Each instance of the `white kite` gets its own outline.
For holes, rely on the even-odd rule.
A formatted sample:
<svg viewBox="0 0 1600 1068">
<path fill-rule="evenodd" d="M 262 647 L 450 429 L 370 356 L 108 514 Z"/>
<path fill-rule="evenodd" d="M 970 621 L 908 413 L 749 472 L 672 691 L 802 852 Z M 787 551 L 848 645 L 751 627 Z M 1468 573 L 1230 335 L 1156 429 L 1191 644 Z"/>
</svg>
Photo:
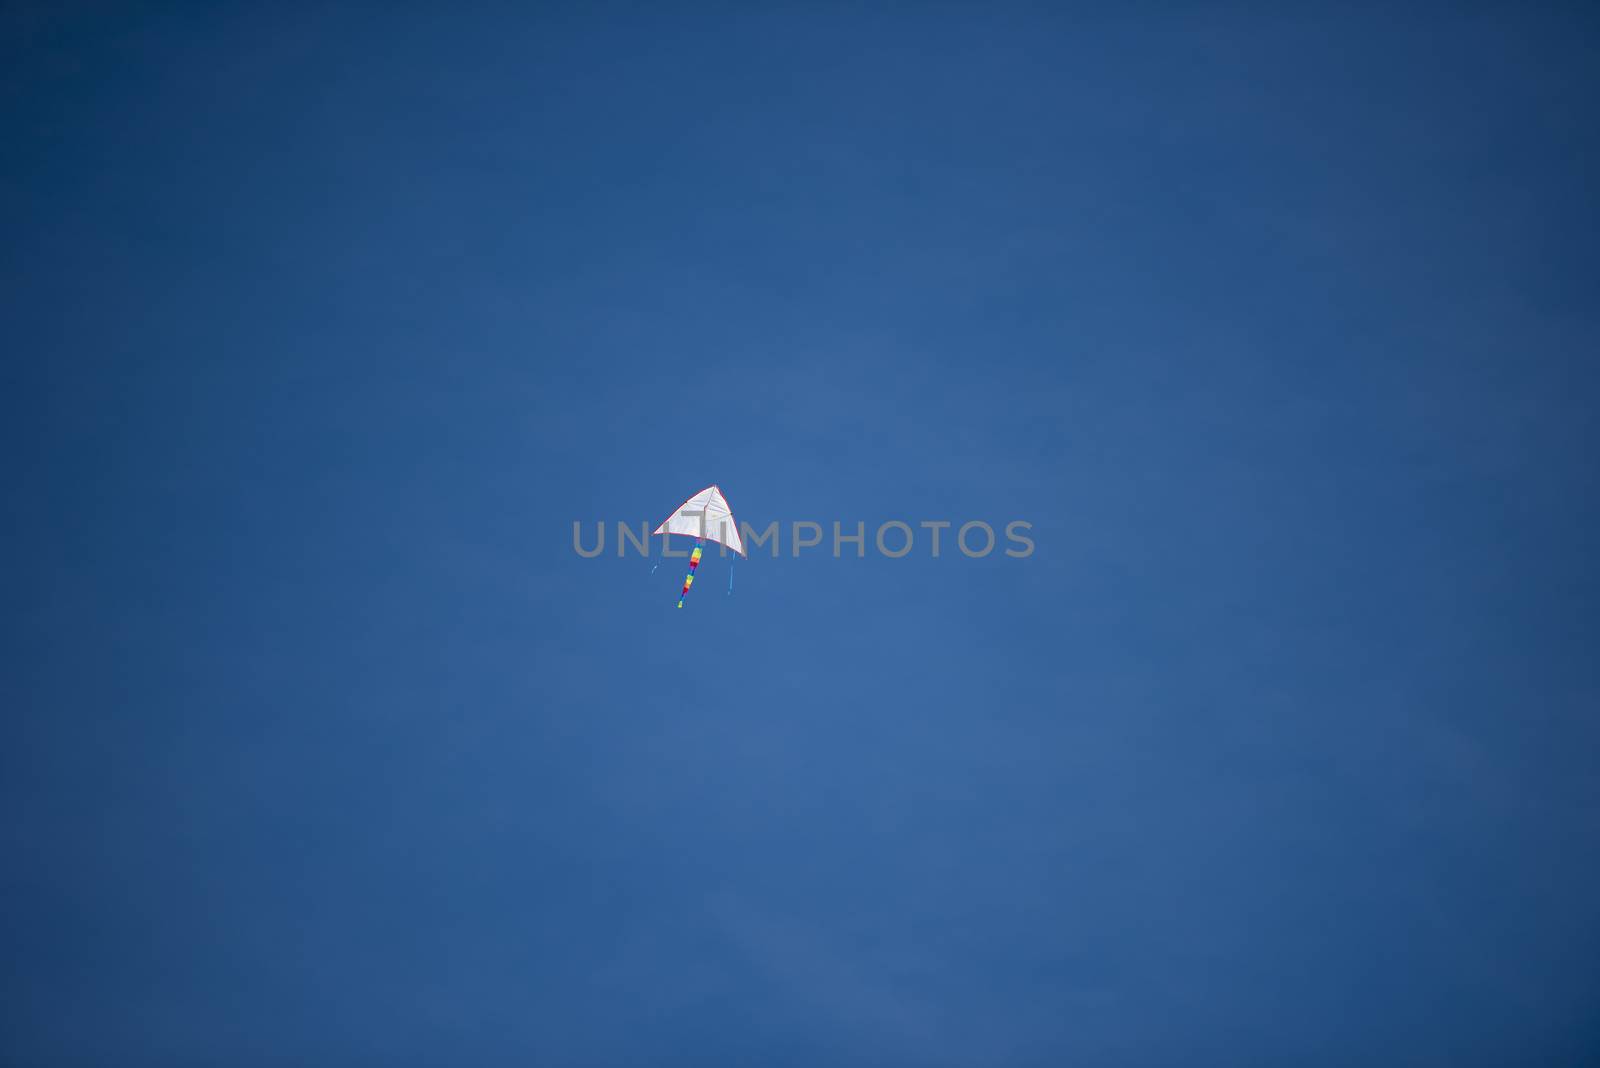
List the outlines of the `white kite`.
<svg viewBox="0 0 1600 1068">
<path fill-rule="evenodd" d="M 680 609 L 694 580 L 696 570 L 701 559 L 704 541 L 712 541 L 730 548 L 741 556 L 745 554 L 737 523 L 729 505 L 719 486 L 713 485 L 694 495 L 675 510 L 653 531 L 652 535 L 680 535 L 697 538 L 697 543 L 691 555 L 688 575 L 683 586 L 678 604 Z"/>
</svg>

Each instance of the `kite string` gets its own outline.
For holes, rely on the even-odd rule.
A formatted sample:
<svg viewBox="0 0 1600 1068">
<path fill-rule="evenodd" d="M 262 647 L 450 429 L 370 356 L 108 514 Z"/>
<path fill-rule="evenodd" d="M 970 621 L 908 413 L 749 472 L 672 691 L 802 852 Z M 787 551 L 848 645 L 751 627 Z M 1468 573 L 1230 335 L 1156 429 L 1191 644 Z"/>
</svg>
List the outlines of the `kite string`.
<svg viewBox="0 0 1600 1068">
<path fill-rule="evenodd" d="M 730 561 L 728 573 L 728 596 L 733 592 L 733 570 L 736 559 Z"/>
<path fill-rule="evenodd" d="M 653 565 L 649 574 L 654 574 L 660 563 L 660 558 L 658 557 Z M 667 535 L 663 534 L 663 547 L 662 552 L 664 556 L 664 548 Z"/>
</svg>

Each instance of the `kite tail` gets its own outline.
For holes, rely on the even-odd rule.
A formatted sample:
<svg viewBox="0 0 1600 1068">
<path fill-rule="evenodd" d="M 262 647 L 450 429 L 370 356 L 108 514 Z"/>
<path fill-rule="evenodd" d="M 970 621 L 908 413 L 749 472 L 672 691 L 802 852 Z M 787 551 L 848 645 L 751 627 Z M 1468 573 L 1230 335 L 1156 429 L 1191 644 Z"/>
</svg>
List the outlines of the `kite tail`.
<svg viewBox="0 0 1600 1068">
<path fill-rule="evenodd" d="M 733 592 L 733 567 L 737 560 L 731 560 L 729 565 L 728 582 L 728 596 Z"/>
<path fill-rule="evenodd" d="M 702 556 L 702 547 L 697 545 L 691 555 L 689 571 L 682 589 L 677 607 L 681 609 L 684 603 L 684 599 L 687 595 L 694 580 L 695 573 Z"/>
</svg>

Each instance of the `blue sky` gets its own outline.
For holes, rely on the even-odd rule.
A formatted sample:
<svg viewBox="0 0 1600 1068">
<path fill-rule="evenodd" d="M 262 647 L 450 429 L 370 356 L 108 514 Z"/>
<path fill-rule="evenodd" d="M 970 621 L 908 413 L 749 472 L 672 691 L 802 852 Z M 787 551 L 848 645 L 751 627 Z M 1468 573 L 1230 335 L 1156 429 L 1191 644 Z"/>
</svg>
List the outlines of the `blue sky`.
<svg viewBox="0 0 1600 1068">
<path fill-rule="evenodd" d="M 1600 1050 L 1600 679 L 1595 664 L 1597 21 L 1579 8 L 1273 16 L 1259 10 L 720 7 L 281 12 L 13 7 L 3 17 L 3 296 L 8 668 L 0 685 L 0 1062 L 21 1064 L 1576 1065 Z M 651 521 L 714 481 L 746 522 L 1031 521 L 1031 558 L 752 556 L 726 595 L 726 562 L 712 554 L 684 612 L 674 609 L 683 564 L 574 555 L 572 522 Z"/>
</svg>

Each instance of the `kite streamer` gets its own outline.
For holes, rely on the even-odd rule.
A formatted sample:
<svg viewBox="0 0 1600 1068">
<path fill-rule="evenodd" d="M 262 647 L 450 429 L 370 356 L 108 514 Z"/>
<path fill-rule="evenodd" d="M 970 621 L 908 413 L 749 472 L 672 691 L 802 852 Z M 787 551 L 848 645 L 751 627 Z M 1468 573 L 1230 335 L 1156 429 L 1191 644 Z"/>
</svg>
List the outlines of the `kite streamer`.
<svg viewBox="0 0 1600 1068">
<path fill-rule="evenodd" d="M 688 574 L 684 583 L 677 606 L 681 609 L 684 603 L 684 599 L 687 595 L 694 580 L 695 573 L 702 556 L 702 546 L 697 545 L 691 555 Z"/>
</svg>

